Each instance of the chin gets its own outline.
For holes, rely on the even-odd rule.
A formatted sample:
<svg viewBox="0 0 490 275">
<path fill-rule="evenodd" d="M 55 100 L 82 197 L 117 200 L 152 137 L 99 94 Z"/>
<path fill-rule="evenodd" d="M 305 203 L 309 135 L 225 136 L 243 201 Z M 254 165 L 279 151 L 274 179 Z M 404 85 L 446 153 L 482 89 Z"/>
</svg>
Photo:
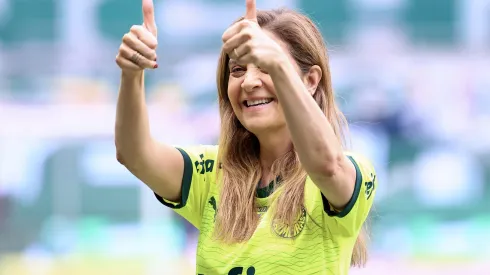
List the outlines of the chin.
<svg viewBox="0 0 490 275">
<path fill-rule="evenodd" d="M 276 100 L 269 102 L 271 103 L 252 107 L 246 106 L 246 103 L 241 104 L 241 108 L 237 111 L 240 112 L 239 119 L 244 128 L 255 135 L 259 135 L 266 132 L 273 131 L 285 125 L 285 121 L 283 116 L 279 108 Z"/>
<path fill-rule="evenodd" d="M 254 118 L 249 118 L 242 122 L 242 124 L 247 130 L 255 135 L 259 135 L 263 133 L 275 130 L 281 128 L 278 124 L 278 120 L 277 119 L 273 119 L 266 117 L 252 117 Z"/>
</svg>

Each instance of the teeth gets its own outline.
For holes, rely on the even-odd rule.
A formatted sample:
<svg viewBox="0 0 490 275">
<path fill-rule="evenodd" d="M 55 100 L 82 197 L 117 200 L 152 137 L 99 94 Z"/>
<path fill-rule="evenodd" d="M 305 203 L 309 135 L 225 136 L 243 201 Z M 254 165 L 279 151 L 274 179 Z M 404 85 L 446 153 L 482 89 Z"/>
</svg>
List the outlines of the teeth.
<svg viewBox="0 0 490 275">
<path fill-rule="evenodd" d="M 247 100 L 246 103 L 247 107 L 254 106 L 262 104 L 266 104 L 272 101 L 272 99 L 260 99 L 258 100 Z"/>
</svg>

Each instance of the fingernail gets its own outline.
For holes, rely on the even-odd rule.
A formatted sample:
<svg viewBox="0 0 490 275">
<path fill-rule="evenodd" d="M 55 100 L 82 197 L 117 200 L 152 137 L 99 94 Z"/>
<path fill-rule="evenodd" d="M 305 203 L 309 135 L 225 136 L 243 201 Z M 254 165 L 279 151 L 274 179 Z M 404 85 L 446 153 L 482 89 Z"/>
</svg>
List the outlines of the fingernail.
<svg viewBox="0 0 490 275">
<path fill-rule="evenodd" d="M 158 64 L 156 64 L 152 67 L 155 69 L 158 68 Z"/>
</svg>

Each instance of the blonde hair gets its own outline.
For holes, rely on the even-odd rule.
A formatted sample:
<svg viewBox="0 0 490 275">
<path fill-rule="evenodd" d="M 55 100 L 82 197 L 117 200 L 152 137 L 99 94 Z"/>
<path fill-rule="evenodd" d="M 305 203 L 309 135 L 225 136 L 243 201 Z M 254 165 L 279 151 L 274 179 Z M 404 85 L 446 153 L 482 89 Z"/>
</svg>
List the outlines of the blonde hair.
<svg viewBox="0 0 490 275">
<path fill-rule="evenodd" d="M 259 158 L 259 142 L 255 135 L 244 128 L 235 115 L 228 97 L 228 81 L 230 72 L 228 66 L 229 58 L 226 53 L 221 52 L 218 65 L 217 74 L 218 95 L 221 124 L 218 159 L 221 169 L 222 185 L 216 220 L 215 238 L 225 243 L 240 243 L 250 239 L 257 227 L 259 221 L 255 201 L 257 185 L 263 173 Z M 322 77 L 313 97 L 329 121 L 339 141 L 344 141 L 343 130 L 347 129 L 347 121 L 336 105 L 332 86 L 326 46 L 320 33 L 315 25 L 308 17 L 293 11 L 285 9 L 280 10 L 258 11 L 257 16 L 258 22 L 261 27 L 271 32 L 288 45 L 290 53 L 304 74 L 314 65 L 318 65 L 322 71 Z M 304 206 L 305 182 L 307 175 L 301 165 L 296 152 L 293 148 L 274 162 L 271 169 L 273 178 L 280 177 L 282 190 L 275 201 L 273 220 L 285 225 L 290 232 L 294 230 L 293 225 Z M 354 248 L 351 265 L 360 266 L 365 263 L 367 256 L 365 232 L 361 231 Z"/>
</svg>

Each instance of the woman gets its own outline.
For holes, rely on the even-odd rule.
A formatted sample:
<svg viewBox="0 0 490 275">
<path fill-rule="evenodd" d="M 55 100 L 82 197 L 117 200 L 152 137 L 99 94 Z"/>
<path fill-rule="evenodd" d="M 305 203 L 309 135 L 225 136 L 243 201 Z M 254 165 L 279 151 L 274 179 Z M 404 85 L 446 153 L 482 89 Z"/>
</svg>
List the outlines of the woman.
<svg viewBox="0 0 490 275">
<path fill-rule="evenodd" d="M 144 25 L 134 27 L 125 35 L 116 61 L 123 71 L 117 109 L 116 144 L 119 161 L 153 190 L 161 203 L 173 209 L 200 230 L 197 254 L 197 274 L 322 274 L 347 274 L 350 265 L 363 265 L 367 257 L 361 230 L 373 201 L 375 186 L 375 172 L 370 163 L 360 156 L 344 152 L 341 144 L 344 119 L 335 104 L 325 46 L 318 30 L 307 17 L 289 10 L 255 11 L 255 1 L 247 0 L 246 16 L 235 23 L 223 33 L 223 45 L 217 72 L 218 92 L 221 121 L 219 146 L 198 146 L 191 148 L 176 148 L 156 142 L 150 135 L 148 120 L 144 100 L 143 69 L 157 67 L 155 49 L 157 44 L 152 1 L 143 0 Z"/>
</svg>

